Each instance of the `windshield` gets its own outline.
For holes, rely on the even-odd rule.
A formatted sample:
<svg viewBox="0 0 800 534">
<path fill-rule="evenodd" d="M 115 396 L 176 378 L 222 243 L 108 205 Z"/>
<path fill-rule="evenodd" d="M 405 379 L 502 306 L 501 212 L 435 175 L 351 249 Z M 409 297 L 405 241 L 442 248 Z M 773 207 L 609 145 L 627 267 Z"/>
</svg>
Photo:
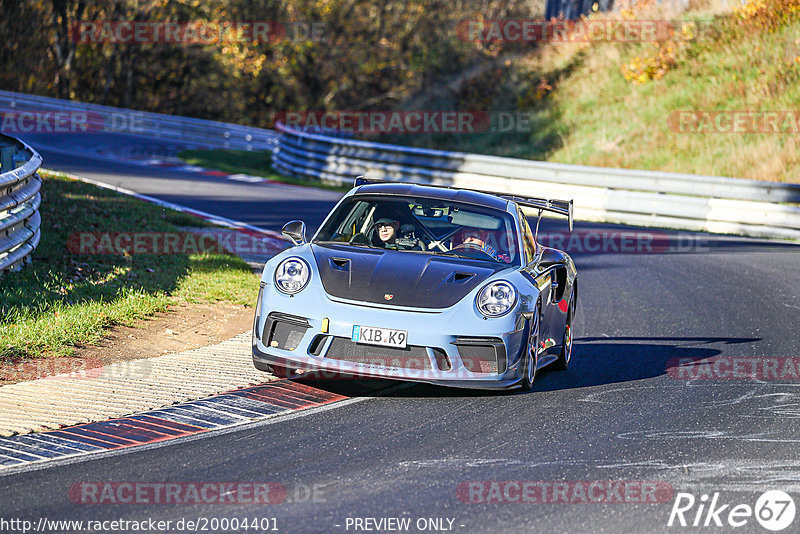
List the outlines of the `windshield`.
<svg viewBox="0 0 800 534">
<path fill-rule="evenodd" d="M 516 243 L 514 221 L 508 213 L 502 211 L 438 199 L 412 197 L 354 196 L 341 203 L 314 238 L 316 243 L 333 242 L 346 243 L 363 247 L 452 256 L 518 266 L 519 261 Z"/>
</svg>

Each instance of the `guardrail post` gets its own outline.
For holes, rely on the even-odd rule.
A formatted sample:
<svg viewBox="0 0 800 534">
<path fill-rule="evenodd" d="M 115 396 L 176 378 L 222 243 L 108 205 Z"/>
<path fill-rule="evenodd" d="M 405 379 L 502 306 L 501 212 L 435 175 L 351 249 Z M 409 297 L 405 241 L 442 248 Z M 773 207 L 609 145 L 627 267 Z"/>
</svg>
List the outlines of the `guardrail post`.
<svg viewBox="0 0 800 534">
<path fill-rule="evenodd" d="M 12 146 L 3 146 L 0 155 L 0 172 L 4 173 L 15 169 L 14 156 L 16 152 L 16 147 Z"/>
<path fill-rule="evenodd" d="M 42 183 L 36 173 L 42 162 L 41 158 L 35 150 L 20 141 L 5 135 L 0 135 L 0 206 L 4 207 L 0 212 L 0 276 L 7 272 L 17 270 L 28 263 L 41 238 L 41 219 L 38 209 L 41 199 L 40 190 Z M 17 163 L 20 157 L 27 159 L 18 166 Z"/>
<path fill-rule="evenodd" d="M 176 142 L 176 146 L 183 145 L 188 147 L 205 148 L 227 148 L 247 150 L 251 148 L 262 150 L 269 150 L 273 147 L 270 141 L 278 136 L 274 131 L 258 128 L 202 119 L 167 115 L 58 99 L 7 91 L 0 89 L 0 109 L 16 108 L 21 111 L 27 110 L 50 111 L 68 111 L 81 112 L 89 118 L 92 127 L 110 128 L 117 132 L 167 140 Z M 252 141 L 245 140 L 244 135 L 252 135 Z M 230 138 L 223 135 L 227 131 L 231 132 Z"/>
<path fill-rule="evenodd" d="M 540 197 L 574 199 L 578 217 L 587 220 L 759 237 L 800 240 L 800 184 L 761 182 L 746 179 L 573 165 L 473 154 L 469 154 L 345 139 L 288 127 L 278 122 L 276 129 L 282 133 L 273 156 L 273 166 L 280 172 L 301 177 L 350 184 L 354 176 L 361 175 L 374 179 L 436 184 L 533 195 Z"/>
</svg>

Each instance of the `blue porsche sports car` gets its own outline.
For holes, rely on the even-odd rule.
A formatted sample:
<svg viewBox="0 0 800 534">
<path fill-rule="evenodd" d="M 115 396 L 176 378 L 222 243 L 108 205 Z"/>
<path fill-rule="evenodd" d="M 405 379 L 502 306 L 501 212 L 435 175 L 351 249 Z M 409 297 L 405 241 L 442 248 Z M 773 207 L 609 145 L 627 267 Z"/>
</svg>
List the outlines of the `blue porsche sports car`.
<svg viewBox="0 0 800 534">
<path fill-rule="evenodd" d="M 532 387 L 537 371 L 548 364 L 565 370 L 571 358 L 578 276 L 572 259 L 563 252 L 539 245 L 520 206 L 556 213 L 567 216 L 572 230 L 572 201 L 551 200 L 436 186 L 357 179 L 354 188 L 341 199 L 308 243 L 303 222 L 290 221 L 282 231 L 295 245 L 269 260 L 263 271 L 253 330 L 253 357 L 256 368 L 286 377 L 307 373 L 412 380 L 451 386 L 489 388 Z"/>
</svg>

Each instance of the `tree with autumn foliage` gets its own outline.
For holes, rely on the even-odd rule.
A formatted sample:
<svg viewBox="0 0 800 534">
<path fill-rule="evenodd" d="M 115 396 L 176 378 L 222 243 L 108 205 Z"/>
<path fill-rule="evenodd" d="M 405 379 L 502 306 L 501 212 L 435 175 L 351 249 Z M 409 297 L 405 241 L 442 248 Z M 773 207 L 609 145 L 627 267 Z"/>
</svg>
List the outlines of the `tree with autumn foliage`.
<svg viewBox="0 0 800 534">
<path fill-rule="evenodd" d="M 0 25 L 4 38 L 0 44 L 0 59 L 5 67 L 0 75 L 0 88 L 30 93 L 131 108 L 270 127 L 274 113 L 290 110 L 332 110 L 393 109 L 408 99 L 430 91 L 466 69 L 495 60 L 503 51 L 503 43 L 472 42 L 459 37 L 458 25 L 466 20 L 530 17 L 537 13 L 530 2 L 489 0 L 173 0 L 0 0 Z M 129 23 L 220 23 L 266 21 L 280 25 L 284 34 L 274 39 L 220 39 L 214 42 L 169 42 L 151 41 L 120 42 L 114 39 L 82 40 L 76 35 L 80 24 Z"/>
</svg>

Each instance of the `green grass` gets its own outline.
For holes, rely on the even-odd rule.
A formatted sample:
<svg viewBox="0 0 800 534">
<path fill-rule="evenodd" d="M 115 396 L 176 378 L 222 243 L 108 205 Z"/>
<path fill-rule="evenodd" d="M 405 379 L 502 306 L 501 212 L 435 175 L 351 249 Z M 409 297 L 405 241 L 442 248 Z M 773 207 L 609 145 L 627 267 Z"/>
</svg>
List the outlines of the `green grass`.
<svg viewBox="0 0 800 534">
<path fill-rule="evenodd" d="M 531 153 L 527 156 L 560 162 L 740 177 L 771 181 L 800 182 L 800 139 L 796 133 L 695 133 L 675 131 L 668 123 L 669 115 L 677 110 L 728 111 L 797 111 L 800 100 L 800 64 L 787 55 L 787 44 L 794 35 L 800 35 L 800 21 L 772 33 L 744 27 L 729 16 L 715 19 L 713 33 L 689 42 L 677 55 L 677 64 L 663 78 L 638 84 L 624 78 L 621 67 L 635 57 L 654 53 L 643 46 L 604 46 L 599 48 L 570 76 L 561 82 L 551 101 L 561 119 L 565 135 L 562 145 L 547 153 Z"/>
<path fill-rule="evenodd" d="M 132 325 L 141 319 L 180 303 L 223 301 L 251 306 L 257 297 L 258 279 L 241 258 L 223 254 L 169 254 L 95 255 L 71 253 L 67 246 L 69 236 L 81 232 L 176 232 L 187 226 L 209 226 L 205 221 L 91 185 L 54 175 L 44 175 L 42 194 L 42 239 L 34 255 L 34 261 L 23 269 L 0 278 L 0 358 L 31 358 L 68 355 L 76 344 L 94 343 L 101 338 L 106 327 L 117 324 Z"/>
<path fill-rule="evenodd" d="M 349 185 L 344 186 L 331 182 L 326 182 L 318 180 L 296 178 L 283 175 L 274 170 L 271 165 L 272 155 L 269 151 L 215 150 L 184 150 L 177 155 L 189 164 L 222 171 L 232 174 L 247 174 L 261 177 L 278 182 L 296 185 L 309 186 L 338 191 L 347 191 L 352 187 Z"/>
<path fill-rule="evenodd" d="M 688 133 L 673 130 L 667 120 L 675 110 L 728 111 L 793 111 L 800 116 L 800 20 L 790 20 L 768 31 L 740 20 L 736 15 L 704 7 L 681 15 L 681 21 L 695 21 L 702 30 L 687 39 L 677 38 L 673 51 L 674 65 L 660 78 L 640 83 L 624 78 L 623 67 L 638 58 L 654 58 L 657 50 L 653 43 L 552 44 L 470 82 L 469 91 L 462 90 L 449 105 L 456 109 L 514 110 L 529 113 L 531 128 L 527 135 L 490 133 L 395 137 L 384 136 L 384 140 L 434 148 L 578 164 L 729 176 L 800 184 L 800 136 L 796 133 Z M 536 92 L 543 80 L 550 88 L 543 97 Z M 640 20 L 657 20 L 663 16 L 639 13 Z"/>
</svg>

